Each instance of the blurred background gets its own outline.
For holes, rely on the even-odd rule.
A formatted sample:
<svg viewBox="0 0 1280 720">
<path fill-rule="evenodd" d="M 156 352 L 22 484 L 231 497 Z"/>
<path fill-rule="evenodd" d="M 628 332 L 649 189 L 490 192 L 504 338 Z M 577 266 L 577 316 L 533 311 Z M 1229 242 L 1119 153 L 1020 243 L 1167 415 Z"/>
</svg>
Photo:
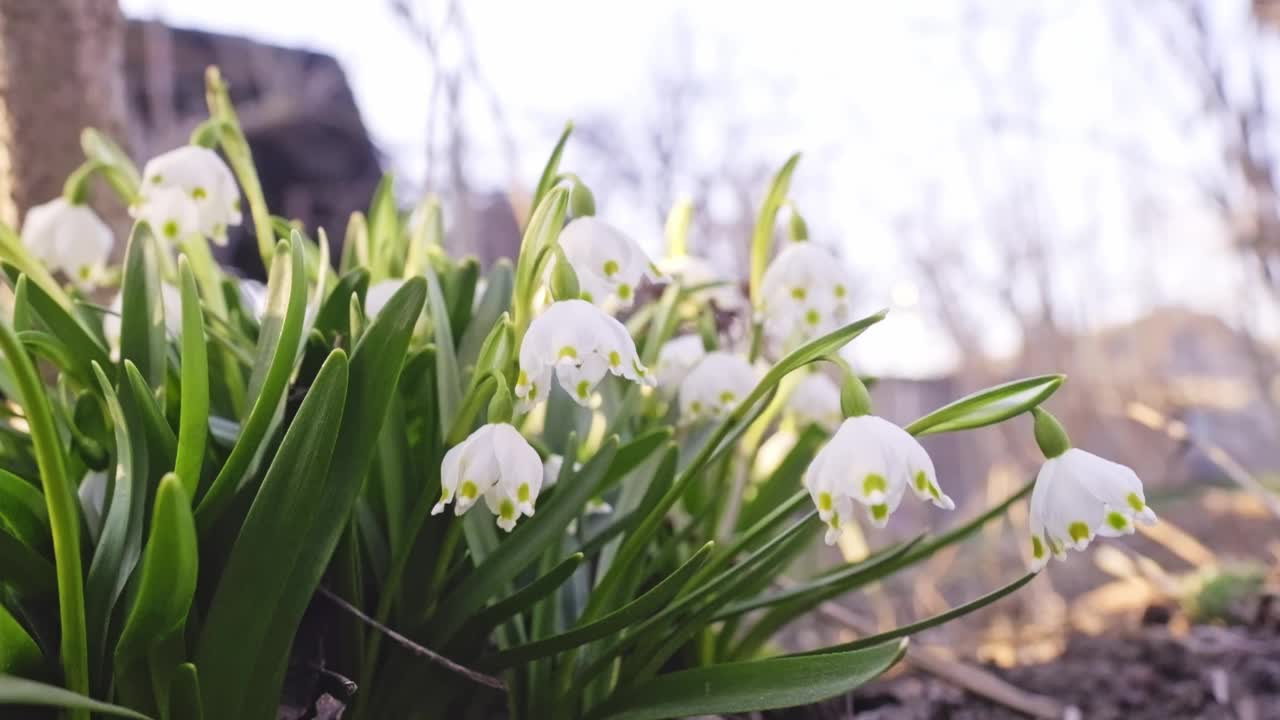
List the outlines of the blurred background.
<svg viewBox="0 0 1280 720">
<path fill-rule="evenodd" d="M 0 220 L 15 225 L 27 207 L 53 197 L 79 160 L 78 129 L 93 124 L 123 140 L 140 160 L 182 143 L 204 115 L 203 69 L 217 63 L 230 83 L 273 210 L 341 238 L 350 212 L 365 208 L 382 173 L 393 173 L 405 207 L 432 191 L 443 199 L 452 249 L 491 260 L 514 254 L 536 176 L 567 119 L 576 127 L 564 162 L 594 189 L 600 213 L 662 257 L 662 223 L 675 200 L 688 197 L 696 207 L 691 250 L 745 281 L 750 228 L 770 176 L 793 150 L 805 153 L 791 191 L 814 237 L 841 255 L 866 310 L 892 306 L 889 319 L 857 342 L 850 359 L 882 380 L 874 390 L 880 413 L 903 423 L 967 392 L 1014 377 L 1063 370 L 1071 379 L 1051 404 L 1080 445 L 1137 468 L 1164 524 L 1056 565 L 1023 592 L 933 637 L 935 649 L 998 667 L 1050 660 L 1070 650 L 1072 637 L 1208 622 L 1243 628 L 1246 641 L 1280 614 L 1269 602 L 1280 557 L 1280 372 L 1276 350 L 1280 311 L 1280 2 L 1273 0 L 935 0 L 925 3 L 791 3 L 396 0 L 119 0 L 0 1 Z M 962 602 L 1013 577 L 1024 560 L 1025 503 L 963 550 L 936 558 L 904 587 L 884 588 L 843 604 L 873 626 L 899 624 Z M 972 517 L 1022 485 L 1037 466 L 1028 422 L 937 441 L 929 445 L 961 518 Z M 822 617 L 791 633 L 799 646 L 850 630 Z M 253 241 L 243 237 L 226 260 L 260 274 Z M 956 522 L 922 510 L 886 534 L 904 538 L 922 523 Z M 847 559 L 892 539 L 871 533 L 841 544 Z M 1216 680 L 1197 679 L 1217 699 Z"/>
</svg>

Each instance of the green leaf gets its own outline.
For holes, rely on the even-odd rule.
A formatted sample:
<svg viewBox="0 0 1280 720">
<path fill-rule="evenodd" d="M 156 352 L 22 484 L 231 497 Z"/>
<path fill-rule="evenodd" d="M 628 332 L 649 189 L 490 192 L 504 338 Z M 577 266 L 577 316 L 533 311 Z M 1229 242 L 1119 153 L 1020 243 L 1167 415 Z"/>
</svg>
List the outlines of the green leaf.
<svg viewBox="0 0 1280 720">
<path fill-rule="evenodd" d="M 147 449 L 140 419 L 126 414 L 124 407 L 102 369 L 95 364 L 94 368 L 115 434 L 117 467 L 98 543 L 95 549 L 86 580 L 87 621 L 91 653 L 95 667 L 101 667 L 106 657 L 110 621 L 117 602 L 140 556 L 146 509 L 147 481 Z"/>
<path fill-rule="evenodd" d="M 179 479 L 170 473 L 161 480 L 154 503 L 150 533 L 142 558 L 137 588 L 116 651 L 116 661 L 118 665 L 145 653 L 156 639 L 179 627 L 185 622 L 195 590 L 198 564 L 196 533 L 189 499 Z"/>
<path fill-rule="evenodd" d="M 38 672 L 44 664 L 44 659 L 39 647 L 27 631 L 2 603 L 0 603 L 0 674 Z"/>
<path fill-rule="evenodd" d="M 451 427 L 462 401 L 462 381 L 455 353 L 454 337 L 451 327 L 449 309 L 444 299 L 438 278 L 433 270 L 428 267 L 424 272 L 427 283 L 427 305 L 432 324 L 432 330 L 436 348 L 436 360 L 435 364 L 437 397 L 440 423 L 443 428 Z"/>
<path fill-rule="evenodd" d="M 567 122 L 545 165 L 535 189 L 533 200 L 531 207 L 538 207 L 542 200 L 556 184 L 558 177 L 558 171 L 560 160 L 569 137 L 573 130 L 573 122 Z"/>
<path fill-rule="evenodd" d="M 23 479 L 5 470 L 0 469 L 0 527 L 8 527 L 16 538 L 35 549 L 43 549 L 51 544 L 49 520 L 44 497 L 37 487 Z"/>
<path fill-rule="evenodd" d="M 439 277 L 449 311 L 451 335 L 454 339 L 456 345 L 471 323 L 473 307 L 475 303 L 475 292 L 479 276 L 479 264 L 475 258 L 467 257 L 460 262 L 455 270 Z"/>
<path fill-rule="evenodd" d="M 0 576 L 4 582 L 13 586 L 20 596 L 27 597 L 43 595 L 57 589 L 55 567 L 35 550 L 24 543 L 0 526 Z"/>
<path fill-rule="evenodd" d="M 401 246 L 400 224 L 394 196 L 394 177 L 389 173 L 385 173 L 377 186 L 371 201 L 368 218 L 368 226 L 370 267 L 376 280 L 396 276 L 398 270 L 395 266 L 397 259 L 404 258 L 406 254 Z"/>
<path fill-rule="evenodd" d="M 80 516 L 78 496 L 67 470 L 62 441 L 57 429 L 48 397 L 32 362 L 9 324 L 0 319 L 0 348 L 8 362 L 8 369 L 19 392 L 13 397 L 24 409 L 44 494 L 52 534 L 57 580 L 61 637 L 61 662 L 66 684 L 76 692 L 89 692 L 88 653 L 84 590 L 80 549 Z M 87 713 L 77 713 L 74 717 L 87 719 Z"/>
<path fill-rule="evenodd" d="M 61 304 L 38 283 L 30 281 L 30 277 L 24 274 L 15 282 L 24 287 L 14 292 L 24 297 L 30 309 L 51 334 L 70 350 L 74 365 L 68 370 L 85 384 L 89 384 L 93 376 L 90 364 L 97 362 L 105 368 L 112 363 L 106 349 L 94 334 L 77 315 Z"/>
<path fill-rule="evenodd" d="M 995 424 L 1028 411 L 1044 402 L 1056 391 L 1065 379 L 1065 375 L 1053 374 L 1022 379 L 1003 384 L 969 395 L 930 413 L 906 426 L 905 430 L 914 435 L 921 435 L 971 429 Z"/>
<path fill-rule="evenodd" d="M 989 605 L 1019 589 L 1036 577 L 1037 573 L 1029 573 L 998 589 L 967 603 L 917 622 L 913 623 L 882 633 L 846 643 L 806 653 L 802 656 L 826 656 L 833 653 L 858 651 L 903 637 L 909 636 L 966 615 Z"/>
<path fill-rule="evenodd" d="M 369 230 L 367 221 L 363 213 L 356 211 L 349 216 L 343 246 L 343 251 L 340 261 L 340 272 L 345 274 L 360 269 L 368 273 L 371 264 Z"/>
<path fill-rule="evenodd" d="M 182 483 L 188 497 L 194 499 L 198 493 L 208 434 L 208 420 L 210 403 L 208 362 L 201 301 L 195 279 L 186 257 L 181 256 L 178 263 L 182 305 L 180 416 L 174 472 Z"/>
<path fill-rule="evenodd" d="M 585 554 L 578 552 L 566 558 L 549 571 L 505 598 L 487 607 L 475 615 L 468 621 L 466 627 L 457 635 L 471 638 L 487 636 L 492 629 L 515 614 L 532 606 L 562 585 L 576 570 L 581 564 Z"/>
<path fill-rule="evenodd" d="M 323 303 L 315 319 L 313 327 L 326 336 L 350 336 L 349 318 L 351 299 L 352 295 L 361 296 L 366 292 L 369 284 L 369 272 L 360 266 L 343 275 Z"/>
<path fill-rule="evenodd" d="M 175 670 L 170 687 L 169 719 L 174 720 L 202 720 L 203 714 L 200 697 L 200 688 L 197 669 L 193 663 L 182 663 Z"/>
<path fill-rule="evenodd" d="M 0 705 L 29 705 L 55 707 L 81 711 L 77 716 L 87 718 L 89 712 L 99 713 L 138 720 L 153 720 L 148 716 L 126 708 L 95 700 L 78 693 L 63 688 L 5 674 L 0 674 Z"/>
<path fill-rule="evenodd" d="M 408 279 L 378 314 L 355 347 L 350 364 L 347 403 L 335 445 L 342 450 L 335 454 L 324 482 L 317 488 L 313 479 L 311 492 L 320 496 L 309 527 L 294 540 L 301 546 L 301 553 L 291 575 L 278 577 L 288 589 L 275 610 L 270 633 L 263 643 L 251 675 L 252 683 L 245 695 L 246 717 L 267 717 L 276 709 L 294 633 L 321 578 L 350 516 L 370 464 L 378 435 L 385 423 L 392 397 L 396 394 L 414 326 L 423 309 L 427 290 L 424 278 Z"/>
<path fill-rule="evenodd" d="M 442 213 L 438 197 L 430 193 L 418 206 L 414 212 L 408 240 L 409 244 L 403 270 L 403 277 L 410 277 L 422 274 L 429 265 L 430 258 L 433 252 L 439 252 L 443 242 L 444 233 Z"/>
<path fill-rule="evenodd" d="M 902 641 L 858 651 L 808 657 L 786 657 L 755 661 L 723 664 L 660 675 L 620 693 L 587 714 L 588 720 L 660 720 L 664 718 L 751 712 L 810 704 L 846 693 L 876 677 L 897 663 L 905 652 L 906 644 Z"/>
<path fill-rule="evenodd" d="M 714 542 L 707 542 L 674 572 L 638 598 L 593 622 L 584 623 L 563 633 L 540 640 L 510 648 L 495 655 L 487 661 L 486 666 L 497 670 L 510 667 L 573 648 L 614 633 L 649 618 L 682 589 L 710 555 Z"/>
<path fill-rule="evenodd" d="M 287 582 L 304 552 L 308 530 L 314 522 L 335 522 L 341 526 L 346 518 L 320 517 L 325 489 L 315 481 L 327 473 L 344 416 L 348 386 L 348 365 L 345 353 L 335 349 L 324 364 L 303 401 L 272 462 L 247 515 L 217 585 L 197 645 L 197 665 L 200 669 L 204 712 L 211 717 L 254 717 L 245 711 L 256 662 L 266 655 L 287 654 L 288 646 L 276 647 L 265 645 L 274 622 L 281 621 L 276 614 L 286 593 L 311 595 L 314 588 L 293 587 Z M 244 648 L 254 648 L 254 657 L 246 661 Z"/>
<path fill-rule="evenodd" d="M 540 274 L 545 265 L 546 251 L 555 244 L 563 224 L 568 202 L 568 189 L 554 188 L 537 204 L 523 235 L 516 266 L 513 296 L 513 314 L 518 338 L 522 336 L 532 319 L 534 295 L 541 281 Z"/>
<path fill-rule="evenodd" d="M 151 461 L 148 467 L 148 477 L 154 480 L 167 468 L 172 466 L 176 453 L 177 439 L 154 396 L 137 368 L 131 361 L 125 360 L 121 388 L 122 402 L 125 406 L 127 416 L 131 407 L 135 409 L 140 424 L 130 429 L 145 433 L 147 450 Z"/>
<path fill-rule="evenodd" d="M 277 249 L 277 260 L 286 252 L 290 258 L 288 302 L 278 336 L 272 340 L 266 331 L 259 339 L 258 363 L 270 362 L 247 419 L 242 425 L 239 436 L 230 454 L 206 494 L 197 507 L 196 518 L 201 534 L 207 533 L 238 493 L 243 491 L 250 480 L 248 470 L 252 464 L 283 401 L 300 344 L 306 306 L 307 291 L 300 237 L 295 231 L 286 250 L 283 241 Z M 267 316 L 282 311 L 278 305 L 267 309 Z"/>
<path fill-rule="evenodd" d="M 774 177 L 760 209 L 754 229 L 750 251 L 750 293 L 752 306 L 758 308 L 760 303 L 761 284 L 765 270 L 771 257 L 776 216 L 787 198 L 791 177 L 800 159 L 800 153 L 795 153 L 787 160 Z"/>
<path fill-rule="evenodd" d="M 159 266 L 153 233 L 145 222 L 135 224 L 125 253 L 121 291 L 120 361 L 131 360 L 137 367 L 151 388 L 159 389 L 163 386 L 166 369 L 166 333 Z"/>
<path fill-rule="evenodd" d="M 461 368 L 474 368 L 473 378 L 482 375 L 493 367 L 488 365 L 482 365 L 479 361 L 484 354 L 482 349 L 491 333 L 511 306 L 513 283 L 513 271 L 509 261 L 504 258 L 498 260 L 486 275 L 486 287 L 473 314 L 472 319 L 462 334 L 457 353 L 458 362 Z"/>
<path fill-rule="evenodd" d="M 492 597 L 498 594 L 520 572 L 537 560 L 544 549 L 564 534 L 564 528 L 581 510 L 589 499 L 595 495 L 617 451 L 618 441 L 615 435 L 606 440 L 591 459 L 567 482 L 557 483 L 554 496 L 532 517 L 521 522 L 500 545 L 501 551 L 490 554 L 443 601 L 431 624 L 437 628 L 441 646 L 446 644 L 468 616 L 478 611 Z"/>
</svg>

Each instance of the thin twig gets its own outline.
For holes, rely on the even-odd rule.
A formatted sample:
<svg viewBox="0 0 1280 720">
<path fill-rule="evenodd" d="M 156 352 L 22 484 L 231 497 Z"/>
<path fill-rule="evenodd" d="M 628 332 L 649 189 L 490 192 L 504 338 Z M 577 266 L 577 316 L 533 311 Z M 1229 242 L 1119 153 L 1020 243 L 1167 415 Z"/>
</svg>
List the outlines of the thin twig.
<svg viewBox="0 0 1280 720">
<path fill-rule="evenodd" d="M 419 644 L 378 622 L 327 588 L 319 587 L 318 592 L 344 610 L 350 613 L 416 655 L 424 658 L 450 671 L 463 676 L 477 683 L 496 689 L 506 691 L 506 686 L 501 679 L 473 670 L 457 663 Z"/>
</svg>

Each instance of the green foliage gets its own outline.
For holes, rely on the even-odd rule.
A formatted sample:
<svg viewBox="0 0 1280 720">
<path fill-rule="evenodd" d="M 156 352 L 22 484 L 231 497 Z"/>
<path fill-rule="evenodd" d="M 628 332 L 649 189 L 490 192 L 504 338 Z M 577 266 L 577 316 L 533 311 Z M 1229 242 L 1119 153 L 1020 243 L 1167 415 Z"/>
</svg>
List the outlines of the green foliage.
<svg viewBox="0 0 1280 720">
<path fill-rule="evenodd" d="M 206 237 L 161 238 L 140 222 L 131 233 L 122 262 L 119 312 L 94 306 L 43 268 L 11 229 L 0 227 L 0 260 L 15 297 L 13 318 L 0 321 L 0 386 L 23 422 L 7 424 L 0 450 L 0 673 L 0 704 L 53 705 L 71 713 L 178 719 L 275 717 L 289 665 L 324 665 L 358 682 L 351 718 L 476 716 L 501 705 L 514 717 L 651 718 L 760 710 L 813 702 L 851 690 L 894 664 L 904 653 L 906 635 L 973 611 L 1022 586 L 1031 575 L 943 614 L 850 645 L 772 657 L 775 633 L 816 606 L 888 577 L 967 537 L 1025 495 L 1028 489 L 948 532 L 883 547 L 866 559 L 793 581 L 780 580 L 823 529 L 801 479 L 830 432 L 804 427 L 774 466 L 757 465 L 761 441 L 780 431 L 779 410 L 797 371 L 830 358 L 886 317 L 883 311 L 851 322 L 778 358 L 713 421 L 695 429 L 679 423 L 667 388 L 647 388 L 607 375 L 591 408 L 577 404 L 557 386 L 542 407 L 521 407 L 521 344 L 543 302 L 552 258 L 567 272 L 569 257 L 557 244 L 567 219 L 596 211 L 585 182 L 560 168 L 571 127 L 565 128 L 538 182 L 518 259 L 488 268 L 446 254 L 441 204 L 427 197 L 411 215 L 401 212 L 388 176 L 367 211 L 351 216 L 336 281 L 330 277 L 327 240 L 314 244 L 299 224 L 271 216 L 221 76 L 207 75 L 211 116 L 194 137 L 225 155 L 246 197 L 269 282 L 259 310 L 241 297 L 247 286 L 214 264 Z M 562 467 L 508 533 L 494 527 L 501 496 L 483 496 L 467 514 L 444 513 L 447 454 L 495 423 L 504 423 L 543 460 L 562 452 Z M 681 333 L 701 333 L 708 348 L 732 345 L 699 306 L 701 287 L 671 283 L 656 302 L 638 307 L 626 318 L 642 364 L 655 365 L 664 342 Z M 1055 374 L 998 386 L 939 409 L 907 427 L 912 434 L 962 431 L 1002 421 L 1036 408 L 1062 384 Z M 89 130 L 73 190 L 99 172 L 129 201 L 138 200 L 138 171 L 110 140 Z M 798 156 L 793 156 L 773 179 L 750 244 L 752 291 L 757 291 Z M 673 210 L 671 243 L 683 250 L 690 210 Z M 464 482 L 485 462 L 467 454 Z"/>
</svg>

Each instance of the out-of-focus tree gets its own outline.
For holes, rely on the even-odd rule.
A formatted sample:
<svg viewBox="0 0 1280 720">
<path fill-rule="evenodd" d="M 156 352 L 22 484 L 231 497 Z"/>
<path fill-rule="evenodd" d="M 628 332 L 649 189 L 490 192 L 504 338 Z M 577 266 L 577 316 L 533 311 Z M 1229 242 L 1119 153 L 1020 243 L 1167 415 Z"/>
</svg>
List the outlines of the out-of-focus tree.
<svg viewBox="0 0 1280 720">
<path fill-rule="evenodd" d="M 125 138 L 126 118 L 123 66 L 124 20 L 115 0 L 1 0 L 0 5 L 0 220 L 15 226 L 29 207 L 59 195 L 66 177 L 84 160 L 78 140 L 82 127 L 95 126 L 117 138 Z M 117 227 L 127 223 L 123 208 L 118 205 L 100 208 Z"/>
</svg>

